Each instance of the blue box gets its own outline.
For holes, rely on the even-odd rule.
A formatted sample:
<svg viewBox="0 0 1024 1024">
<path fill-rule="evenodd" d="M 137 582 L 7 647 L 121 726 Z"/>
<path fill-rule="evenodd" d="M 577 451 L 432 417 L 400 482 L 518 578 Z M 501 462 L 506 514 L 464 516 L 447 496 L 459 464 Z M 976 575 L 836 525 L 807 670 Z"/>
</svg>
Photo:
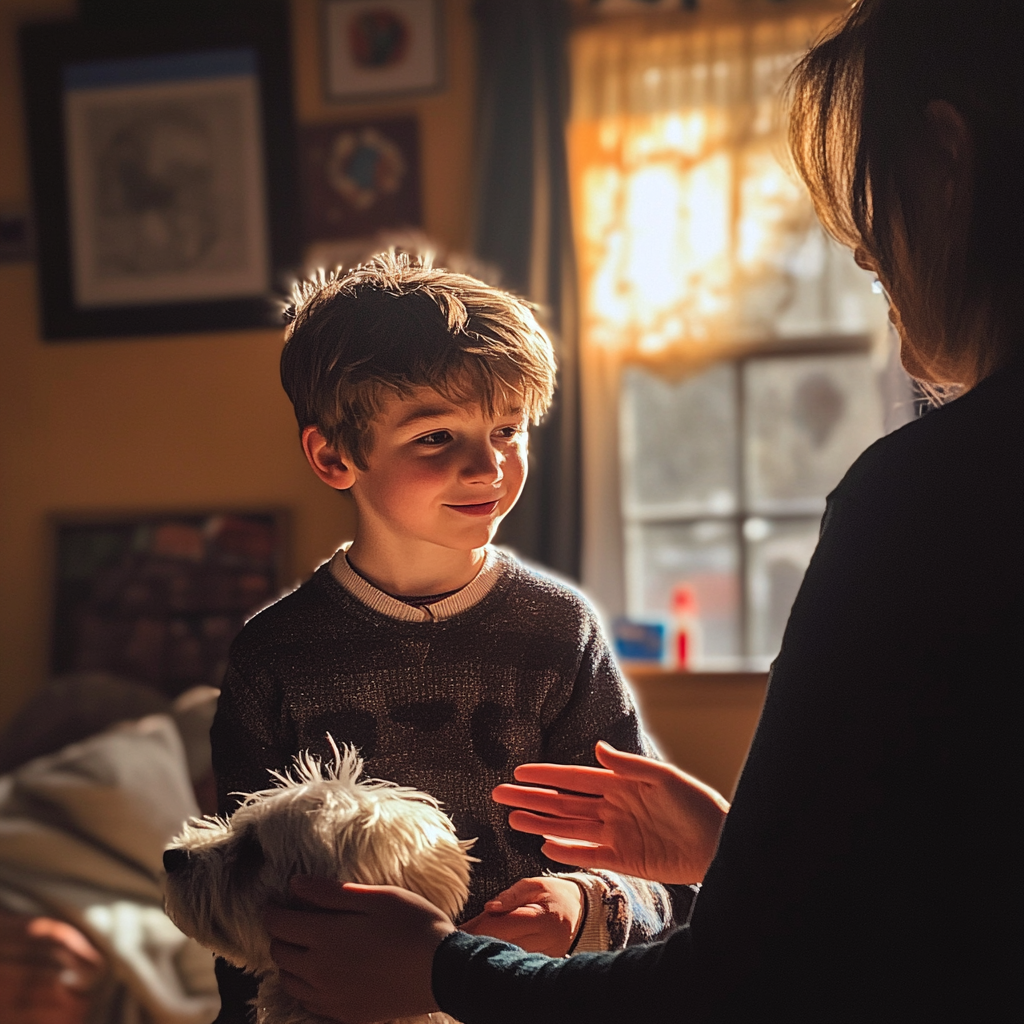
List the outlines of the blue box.
<svg viewBox="0 0 1024 1024">
<path fill-rule="evenodd" d="M 665 622 L 649 621 L 639 621 L 622 617 L 613 620 L 613 644 L 616 656 L 621 659 L 627 661 L 662 664 L 665 658 L 666 650 L 667 629 Z"/>
</svg>

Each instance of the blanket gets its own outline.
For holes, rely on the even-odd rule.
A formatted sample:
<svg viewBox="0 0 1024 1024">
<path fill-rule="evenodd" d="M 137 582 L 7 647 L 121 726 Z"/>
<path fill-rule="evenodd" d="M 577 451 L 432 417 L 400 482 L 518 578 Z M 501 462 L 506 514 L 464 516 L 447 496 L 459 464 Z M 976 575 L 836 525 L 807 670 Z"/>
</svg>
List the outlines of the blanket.
<svg viewBox="0 0 1024 1024">
<path fill-rule="evenodd" d="M 92 1019 L 97 1024 L 210 1024 L 220 1008 L 211 954 L 179 931 L 162 912 L 162 852 L 187 818 L 198 813 L 179 732 L 170 716 L 158 714 L 122 724 L 49 755 L 31 761 L 0 777 L 0 906 L 19 913 L 43 914 L 66 920 L 82 931 L 107 958 L 111 975 L 99 995 Z"/>
</svg>

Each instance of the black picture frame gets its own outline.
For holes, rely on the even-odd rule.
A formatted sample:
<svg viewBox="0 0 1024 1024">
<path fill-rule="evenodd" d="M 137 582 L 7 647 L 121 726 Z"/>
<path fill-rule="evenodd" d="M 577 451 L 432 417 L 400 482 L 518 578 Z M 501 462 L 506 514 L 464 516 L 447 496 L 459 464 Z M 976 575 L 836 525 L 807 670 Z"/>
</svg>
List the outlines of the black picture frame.
<svg viewBox="0 0 1024 1024">
<path fill-rule="evenodd" d="M 280 324 L 280 296 L 287 288 L 301 260 L 301 224 L 298 196 L 288 7 L 282 0 L 252 0 L 245 4 L 220 4 L 209 17 L 122 25 L 63 22 L 24 25 L 19 33 L 37 244 L 42 336 L 50 341 L 267 327 Z M 246 208 L 231 221 L 231 231 L 245 231 L 246 211 L 263 210 L 262 221 L 251 229 L 260 238 L 262 279 L 253 271 L 243 289 L 227 286 L 217 295 L 218 278 L 189 269 L 199 294 L 173 294 L 175 276 L 142 268 L 138 279 L 150 274 L 140 291 L 159 289 L 170 279 L 168 294 L 106 298 L 101 288 L 83 300 L 81 258 L 81 232 L 75 252 L 71 216 L 101 193 L 100 186 L 76 192 L 80 204 L 73 210 L 69 144 L 69 115 L 71 82 L 80 69 L 170 64 L 178 74 L 190 58 L 207 65 L 224 54 L 244 55 L 250 69 L 237 79 L 248 87 L 248 141 L 242 155 L 232 155 L 224 142 L 218 142 L 221 165 L 212 157 L 213 173 L 226 181 L 231 167 L 240 167 L 250 184 Z M 245 261 L 246 235 L 237 232 L 230 240 L 237 259 Z M 94 139 L 97 114 L 72 138 Z M 120 285 L 127 291 L 139 264 L 129 265 Z M 212 109 L 217 96 L 201 98 L 194 110 Z M 95 181 L 102 180 L 100 160 L 90 169 Z M 111 96 L 128 111 L 128 99 L 118 99 L 115 86 Z M 76 96 L 101 95 L 87 89 Z M 212 138 L 211 122 L 202 129 Z M 256 152 L 256 164 L 245 156 Z"/>
<path fill-rule="evenodd" d="M 219 686 L 232 640 L 252 614 L 278 598 L 285 581 L 291 538 L 291 514 L 284 508 L 191 508 L 187 509 L 54 514 L 50 517 L 52 562 L 51 674 L 106 672 L 149 685 L 171 697 L 195 685 Z"/>
</svg>

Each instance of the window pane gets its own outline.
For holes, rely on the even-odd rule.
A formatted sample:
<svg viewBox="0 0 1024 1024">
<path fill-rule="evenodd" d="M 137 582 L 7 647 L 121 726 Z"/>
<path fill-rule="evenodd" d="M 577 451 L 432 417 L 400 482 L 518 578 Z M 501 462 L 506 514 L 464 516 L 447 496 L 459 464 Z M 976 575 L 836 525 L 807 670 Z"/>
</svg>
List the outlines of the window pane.
<svg viewBox="0 0 1024 1024">
<path fill-rule="evenodd" d="M 791 607 L 818 539 L 819 522 L 817 518 L 775 521 L 753 517 L 744 523 L 747 562 L 748 632 L 748 651 L 755 664 L 765 668 L 777 654 Z"/>
<path fill-rule="evenodd" d="M 748 510 L 757 513 L 820 513 L 826 497 L 860 453 L 882 434 L 882 409 L 876 377 L 867 354 L 854 354 L 752 359 L 744 365 L 745 423 L 745 457 Z"/>
<path fill-rule="evenodd" d="M 629 520 L 730 513 L 736 508 L 737 448 L 735 364 L 725 363 L 679 382 L 662 379 L 637 368 L 628 368 L 623 375 L 621 429 L 624 516 Z"/>
<path fill-rule="evenodd" d="M 740 652 L 738 565 L 738 544 L 733 523 L 710 520 L 683 524 L 634 524 L 627 527 L 626 538 L 628 608 L 634 618 L 672 615 L 674 592 L 681 587 L 688 587 L 696 603 L 696 616 L 700 624 L 702 655 L 693 667 L 702 668 L 734 668 Z"/>
</svg>

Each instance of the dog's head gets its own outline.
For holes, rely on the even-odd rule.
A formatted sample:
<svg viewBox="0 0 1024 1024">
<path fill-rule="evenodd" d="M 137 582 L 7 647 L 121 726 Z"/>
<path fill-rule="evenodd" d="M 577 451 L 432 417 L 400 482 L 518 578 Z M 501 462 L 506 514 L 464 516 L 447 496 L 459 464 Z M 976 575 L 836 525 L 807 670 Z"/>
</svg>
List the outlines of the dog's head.
<svg viewBox="0 0 1024 1024">
<path fill-rule="evenodd" d="M 450 916 L 458 914 L 468 896 L 472 841 L 460 841 L 436 800 L 419 791 L 376 780 L 357 781 L 363 765 L 355 749 L 346 747 L 342 755 L 332 741 L 336 762 L 325 766 L 311 754 L 297 756 L 292 773 L 274 774 L 278 787 L 249 794 L 228 821 L 220 818 L 192 819 L 165 853 L 167 913 L 180 929 L 235 965 L 260 975 L 273 969 L 261 916 L 269 904 L 289 905 L 288 880 L 299 873 L 369 884 L 388 884 L 403 887 L 427 898 Z"/>
</svg>

